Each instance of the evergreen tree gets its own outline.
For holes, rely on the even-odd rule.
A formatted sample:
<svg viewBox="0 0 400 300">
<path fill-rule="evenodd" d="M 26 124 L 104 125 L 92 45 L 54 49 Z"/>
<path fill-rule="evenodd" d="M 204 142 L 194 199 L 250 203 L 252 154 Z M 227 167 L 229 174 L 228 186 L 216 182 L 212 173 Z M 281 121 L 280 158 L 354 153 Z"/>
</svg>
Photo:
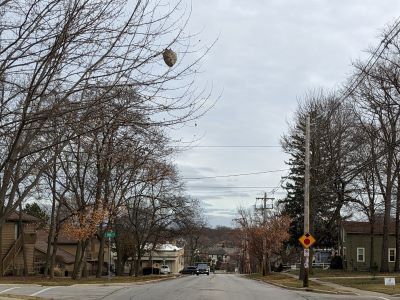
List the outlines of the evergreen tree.
<svg viewBox="0 0 400 300">
<path fill-rule="evenodd" d="M 349 196 L 349 182 L 354 178 L 349 171 L 353 165 L 350 160 L 353 147 L 351 138 L 353 119 L 348 117 L 346 105 L 342 104 L 332 95 L 327 96 L 320 92 L 315 92 L 308 95 L 304 102 L 300 104 L 295 116 L 294 124 L 290 128 L 288 133 L 282 137 L 282 147 L 289 156 L 288 163 L 290 170 L 285 187 L 287 195 L 282 201 L 284 212 L 291 216 L 292 222 L 290 230 L 292 237 L 290 244 L 299 245 L 297 240 L 303 233 L 304 192 L 305 128 L 306 117 L 310 115 L 311 121 L 310 162 L 310 231 L 317 239 L 319 247 L 331 247 L 337 245 L 338 235 L 338 224 L 341 217 L 341 211 Z"/>
<path fill-rule="evenodd" d="M 39 219 L 40 220 L 39 227 L 44 228 L 47 223 L 49 219 L 49 217 L 45 210 L 42 209 L 38 204 L 34 202 L 35 203 L 28 203 L 26 204 L 24 210 L 23 208 L 23 212 L 35 217 Z"/>
</svg>

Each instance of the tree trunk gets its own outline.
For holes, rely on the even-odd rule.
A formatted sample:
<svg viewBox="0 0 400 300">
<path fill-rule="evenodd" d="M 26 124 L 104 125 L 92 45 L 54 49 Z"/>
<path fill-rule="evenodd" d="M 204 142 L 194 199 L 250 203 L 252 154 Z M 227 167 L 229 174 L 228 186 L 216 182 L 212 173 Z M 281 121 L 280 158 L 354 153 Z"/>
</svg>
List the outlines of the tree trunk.
<svg viewBox="0 0 400 300">
<path fill-rule="evenodd" d="M 22 249 L 23 261 L 24 269 L 23 274 L 25 277 L 28 276 L 29 272 L 27 261 L 27 251 L 24 236 L 24 232 L 22 228 L 22 238 L 21 236 L 22 242 Z"/>
<path fill-rule="evenodd" d="M 389 238 L 389 231 L 388 233 L 390 223 L 391 199 L 391 190 L 392 192 L 391 184 L 392 183 L 388 182 L 385 198 L 385 209 L 384 214 L 383 231 L 382 244 L 381 259 L 381 263 L 380 272 L 389 272 L 388 254 Z M 387 180 L 389 181 L 390 179 L 390 175 Z"/>
<path fill-rule="evenodd" d="M 98 266 L 96 272 L 96 277 L 99 278 L 101 277 L 103 272 L 104 258 L 105 239 L 103 230 L 100 227 L 100 233 L 101 235 L 100 240 L 100 244 L 98 256 Z M 110 244 L 109 246 L 109 251 L 110 249 Z"/>
<path fill-rule="evenodd" d="M 56 256 L 58 245 L 58 233 L 56 233 L 54 237 L 53 244 L 52 250 L 53 249 L 51 256 L 49 268 L 49 274 L 50 278 L 54 278 L 54 268 L 56 261 Z"/>
<path fill-rule="evenodd" d="M 400 253 L 400 227 L 399 229 L 400 223 L 400 172 L 398 172 L 397 177 L 398 186 L 397 190 L 396 205 L 396 210 L 395 229 L 395 235 L 396 255 L 396 256 L 394 268 L 395 273 L 400 271 L 399 267 Z"/>
<path fill-rule="evenodd" d="M 82 276 L 82 271 L 86 264 L 85 251 L 88 244 L 88 240 L 84 240 L 86 241 L 79 241 L 78 244 L 78 249 L 80 249 L 80 253 L 79 258 L 76 256 L 75 264 L 74 266 L 74 270 L 72 278 L 75 279 L 80 279 Z M 75 268 L 76 265 L 76 270 Z"/>
<path fill-rule="evenodd" d="M 119 276 L 123 276 L 124 272 L 124 268 L 126 261 L 127 260 L 122 259 L 122 256 L 121 259 L 119 255 L 117 255 L 116 266 L 116 275 Z"/>
<path fill-rule="evenodd" d="M 53 220 L 51 220 L 50 228 L 47 240 L 46 260 L 45 263 L 44 268 L 44 272 L 43 276 L 46 277 L 48 276 L 51 262 L 50 263 L 52 250 L 53 239 L 54 229 L 53 231 L 54 225 Z M 52 210 L 52 214 L 51 219 L 53 219 L 53 207 Z"/>
<path fill-rule="evenodd" d="M 372 218 L 370 225 L 371 226 L 370 231 L 370 271 L 373 271 L 376 263 L 375 261 L 374 254 L 374 224 L 375 222 Z"/>
<path fill-rule="evenodd" d="M 118 238 L 116 238 L 115 241 L 116 250 L 117 254 L 116 265 L 116 275 L 118 276 L 122 276 L 124 271 L 123 256 L 123 252 L 121 248 L 121 245 Z"/>
<path fill-rule="evenodd" d="M 3 223 L 0 222 L 0 278 L 3 277 L 4 270 L 3 269 L 3 253 L 2 249 L 3 251 L 2 245 L 3 247 Z"/>
<path fill-rule="evenodd" d="M 56 213 L 56 178 L 57 170 L 56 159 L 57 151 L 58 147 L 56 145 L 56 147 L 53 159 L 52 178 L 51 190 L 52 194 L 52 203 L 50 221 L 50 225 L 49 232 L 47 240 L 47 245 L 46 260 L 44 268 L 44 277 L 47 277 L 49 273 L 49 268 L 53 269 L 51 261 L 53 255 L 50 253 L 54 253 L 54 250 L 52 250 L 52 244 L 54 248 L 54 231 L 56 220 L 55 221 Z M 50 271 L 51 272 L 54 276 L 54 272 Z"/>
<path fill-rule="evenodd" d="M 135 265 L 134 269 L 134 273 L 135 277 L 141 276 L 140 275 L 140 273 L 141 269 L 140 271 L 141 267 L 140 269 L 141 261 L 141 256 L 139 253 L 137 256 L 137 260 L 135 262 L 134 267 Z"/>
<path fill-rule="evenodd" d="M 81 259 L 82 254 L 81 253 L 81 247 L 82 241 L 78 241 L 77 248 L 75 256 L 74 269 L 73 267 L 72 279 L 77 279 L 77 276 L 79 267 L 79 263 Z"/>
<path fill-rule="evenodd" d="M 27 254 L 26 256 L 26 246 L 24 236 L 24 230 L 22 220 L 22 204 L 20 201 L 19 206 L 19 222 L 18 226 L 19 231 L 18 234 L 21 235 L 22 248 L 23 264 L 23 275 L 26 276 L 28 275 Z"/>
<path fill-rule="evenodd" d="M 135 267 L 135 260 L 132 259 L 130 265 L 130 267 L 129 276 L 133 276 L 134 275 Z"/>
<path fill-rule="evenodd" d="M 386 183 L 386 189 L 384 192 L 381 188 L 383 194 L 384 202 L 384 211 L 383 234 L 382 240 L 381 263 L 380 272 L 389 272 L 388 252 L 389 240 L 389 227 L 391 220 L 391 211 L 393 183 L 394 176 L 393 173 L 393 165 L 395 156 L 393 145 L 395 145 L 396 139 L 396 125 L 392 123 L 390 129 L 392 134 L 390 140 L 391 144 L 387 145 L 388 149 L 388 155 L 386 163 L 385 177 Z"/>
</svg>

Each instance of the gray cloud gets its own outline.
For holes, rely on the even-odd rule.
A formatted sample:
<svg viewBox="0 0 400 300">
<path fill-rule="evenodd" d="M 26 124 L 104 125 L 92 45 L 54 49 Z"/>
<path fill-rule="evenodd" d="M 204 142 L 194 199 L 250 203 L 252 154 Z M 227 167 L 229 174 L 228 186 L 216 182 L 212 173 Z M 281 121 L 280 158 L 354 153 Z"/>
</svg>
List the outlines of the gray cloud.
<svg viewBox="0 0 400 300">
<path fill-rule="evenodd" d="M 213 86 L 215 94 L 223 93 L 220 100 L 208 114 L 196 122 L 197 126 L 190 126 L 174 133 L 177 139 L 188 141 L 202 137 L 197 143 L 204 145 L 279 145 L 280 138 L 287 129 L 287 124 L 296 108 L 298 100 L 311 88 L 335 89 L 343 83 L 352 71 L 351 61 L 366 56 L 364 49 L 379 43 L 379 32 L 387 23 L 392 22 L 400 10 L 400 2 L 393 0 L 345 0 L 329 1 L 311 0 L 307 1 L 289 0 L 204 0 L 193 2 L 193 10 L 189 29 L 190 33 L 200 32 L 199 37 L 203 43 L 209 43 L 218 37 L 218 41 L 204 61 L 198 82 L 198 86 Z M 183 177 L 197 177 L 252 172 L 285 168 L 286 155 L 278 148 L 193 148 L 178 155 L 176 160 Z M 188 193 L 202 200 L 208 208 L 227 209 L 241 205 L 252 205 L 264 191 L 270 193 L 272 189 L 236 189 L 235 186 L 278 186 L 282 174 L 273 173 L 256 176 L 199 180 L 191 180 L 186 183 Z M 212 218 L 213 222 L 227 222 L 231 215 L 225 217 Z M 226 189 L 206 188 L 227 185 Z"/>
</svg>

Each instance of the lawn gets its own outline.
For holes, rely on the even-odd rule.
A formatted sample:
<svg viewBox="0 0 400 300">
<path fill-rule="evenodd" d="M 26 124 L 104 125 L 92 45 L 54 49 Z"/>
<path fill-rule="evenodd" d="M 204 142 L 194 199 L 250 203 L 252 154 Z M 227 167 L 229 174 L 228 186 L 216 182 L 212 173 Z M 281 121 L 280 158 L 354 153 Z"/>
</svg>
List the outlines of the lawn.
<svg viewBox="0 0 400 300">
<path fill-rule="evenodd" d="M 126 276 L 112 277 L 109 279 L 106 277 L 99 278 L 91 277 L 87 278 L 83 278 L 79 280 L 73 280 L 70 278 L 60 277 L 56 277 L 52 279 L 34 276 L 30 277 L 2 277 L 0 280 L 0 284 L 36 284 L 44 286 L 68 286 L 76 284 L 99 284 L 122 283 L 131 283 L 147 281 L 152 280 L 161 280 L 175 277 L 172 275 L 150 275 L 148 276 L 142 276 L 136 277 Z"/>
<path fill-rule="evenodd" d="M 260 280 L 269 283 L 282 285 L 289 288 L 303 288 L 303 282 L 297 279 L 284 274 L 272 274 L 265 276 L 260 275 L 262 274 L 251 274 L 246 276 L 251 279 L 253 279 Z M 335 292 L 333 291 L 337 291 L 333 288 L 326 286 L 313 282 L 309 281 L 309 289 L 317 290 Z"/>
<path fill-rule="evenodd" d="M 328 278 L 322 280 L 336 283 L 341 285 L 355 288 L 359 289 L 383 293 L 392 295 L 395 294 L 400 294 L 400 285 L 392 286 L 384 286 L 384 277 L 376 277 L 374 278 L 373 277 L 369 278 Z M 387 275 L 387 277 L 391 277 L 396 279 L 396 283 L 400 283 L 400 276 L 396 276 L 392 275 Z"/>
<path fill-rule="evenodd" d="M 314 278 L 333 277 L 373 277 L 371 273 L 369 272 L 353 271 L 333 270 L 330 269 L 324 270 L 320 268 L 314 268 L 313 270 L 312 268 L 312 273 L 310 274 L 310 278 Z M 289 273 L 292 274 L 299 275 L 299 271 L 298 269 L 296 270 L 290 270 Z M 384 274 L 377 274 L 380 276 L 386 275 Z"/>
</svg>

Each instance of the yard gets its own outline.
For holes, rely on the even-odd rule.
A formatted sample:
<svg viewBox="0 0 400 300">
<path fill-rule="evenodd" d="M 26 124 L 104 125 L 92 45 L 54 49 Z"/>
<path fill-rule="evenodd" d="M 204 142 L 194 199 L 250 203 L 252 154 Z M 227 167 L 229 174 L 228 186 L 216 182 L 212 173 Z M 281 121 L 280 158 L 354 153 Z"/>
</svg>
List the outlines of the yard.
<svg viewBox="0 0 400 300">
<path fill-rule="evenodd" d="M 98 278 L 92 277 L 75 280 L 65 277 L 57 277 L 53 278 L 53 279 L 35 276 L 27 277 L 1 277 L 0 282 L 2 284 L 36 284 L 44 286 L 68 286 L 76 284 L 99 284 L 120 283 L 141 282 L 145 281 L 169 279 L 175 277 L 172 275 L 151 275 L 147 276 L 138 276 L 140 277 L 122 276 L 112 277 L 109 279 L 106 277 Z"/>
<path fill-rule="evenodd" d="M 297 279 L 287 275 L 283 273 L 282 274 L 276 273 L 271 274 L 266 276 L 261 276 L 263 275 L 256 273 L 258 274 L 251 274 L 246 276 L 250 279 L 259 280 L 265 282 L 277 285 L 280 285 L 289 288 L 302 288 L 303 286 L 303 282 Z M 318 283 L 312 282 L 310 281 L 309 289 L 321 291 L 335 292 L 336 290 L 335 289 Z"/>
<path fill-rule="evenodd" d="M 335 283 L 344 286 L 370 291 L 382 293 L 389 294 L 389 295 L 400 294 L 400 285 L 390 286 L 385 286 L 384 282 L 384 278 L 387 277 L 395 278 L 396 283 L 400 283 L 400 275 L 395 276 L 394 273 L 390 275 L 382 276 L 381 275 L 374 277 L 364 278 L 366 277 L 358 278 L 354 277 L 348 278 L 340 277 L 342 278 L 331 278 L 333 277 L 326 278 L 322 278 L 323 282 L 324 281 Z"/>
</svg>

